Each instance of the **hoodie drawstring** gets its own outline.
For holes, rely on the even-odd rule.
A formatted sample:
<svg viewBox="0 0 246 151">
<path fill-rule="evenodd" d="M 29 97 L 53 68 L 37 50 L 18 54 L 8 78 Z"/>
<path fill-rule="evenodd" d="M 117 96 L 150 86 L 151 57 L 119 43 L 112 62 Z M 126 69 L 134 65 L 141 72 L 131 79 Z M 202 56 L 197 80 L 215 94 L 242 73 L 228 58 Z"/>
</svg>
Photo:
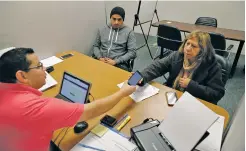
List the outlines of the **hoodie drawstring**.
<svg viewBox="0 0 246 151">
<path fill-rule="evenodd" d="M 114 36 L 115 31 L 113 31 L 113 34 L 111 39 L 111 43 L 109 48 L 107 52 L 107 58 L 109 56 L 109 52 L 112 46 L 112 44 Z"/>
<path fill-rule="evenodd" d="M 109 42 L 111 38 L 110 48 L 109 46 L 107 53 L 107 58 L 109 55 L 109 53 L 112 46 L 112 44 L 114 37 L 115 30 L 113 30 L 112 38 L 109 36 L 111 36 L 112 26 L 111 27 L 108 40 Z M 117 33 L 115 38 L 115 42 L 117 42 L 119 30 L 119 29 L 118 27 Z"/>
<path fill-rule="evenodd" d="M 111 27 L 108 39 L 109 42 L 111 34 L 112 29 L 112 25 Z"/>
<path fill-rule="evenodd" d="M 116 38 L 115 42 L 117 42 L 118 35 L 119 29 L 118 27 Z"/>
</svg>

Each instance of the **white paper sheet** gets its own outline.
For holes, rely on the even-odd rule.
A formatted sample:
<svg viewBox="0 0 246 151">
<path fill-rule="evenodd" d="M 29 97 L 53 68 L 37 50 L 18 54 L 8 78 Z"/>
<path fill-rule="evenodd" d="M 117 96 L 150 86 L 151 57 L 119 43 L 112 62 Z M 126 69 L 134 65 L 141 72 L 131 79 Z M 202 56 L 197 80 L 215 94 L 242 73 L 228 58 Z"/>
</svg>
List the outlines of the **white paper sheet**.
<svg viewBox="0 0 246 151">
<path fill-rule="evenodd" d="M 92 133 L 89 133 L 86 137 L 82 139 L 79 143 L 82 144 L 96 148 L 103 150 L 110 151 L 132 151 L 136 149 L 138 147 L 132 143 L 125 138 L 114 132 L 110 130 L 107 131 L 101 138 L 96 135 Z M 94 151 L 94 150 L 87 148 L 81 146 L 77 144 L 69 151 Z"/>
<path fill-rule="evenodd" d="M 219 117 L 219 119 L 207 130 L 210 134 L 196 147 L 197 150 L 204 151 L 220 151 L 222 138 L 224 123 L 224 119 L 226 119 L 222 116 L 218 115 Z"/>
<path fill-rule="evenodd" d="M 159 89 L 151 85 L 147 84 L 143 85 L 145 86 L 139 87 L 138 87 L 136 91 L 129 96 L 136 102 L 139 102 L 156 94 L 159 92 Z M 120 89 L 123 86 L 124 82 L 121 83 L 117 85 Z"/>
<path fill-rule="evenodd" d="M 193 149 L 194 147 L 205 133 L 210 127 L 219 117 L 219 116 L 203 104 L 190 94 L 187 92 L 185 92 L 170 111 L 165 119 L 160 125 L 159 128 L 160 130 L 163 134 L 170 142 L 177 151 L 189 151 Z"/>
<path fill-rule="evenodd" d="M 63 60 L 55 56 L 54 56 L 41 60 L 42 64 L 43 62 L 44 67 L 47 67 L 52 66 L 63 61 Z"/>
<path fill-rule="evenodd" d="M 39 89 L 39 91 L 43 91 L 51 87 L 56 85 L 57 83 L 57 82 L 51 75 L 46 72 L 46 84 Z"/>
</svg>

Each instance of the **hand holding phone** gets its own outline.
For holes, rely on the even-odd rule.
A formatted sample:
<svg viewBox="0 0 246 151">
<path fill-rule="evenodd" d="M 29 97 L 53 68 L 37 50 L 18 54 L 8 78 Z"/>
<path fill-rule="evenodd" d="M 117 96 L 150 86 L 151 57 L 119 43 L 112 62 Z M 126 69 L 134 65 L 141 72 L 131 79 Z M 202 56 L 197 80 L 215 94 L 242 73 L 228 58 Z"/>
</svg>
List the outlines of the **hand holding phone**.
<svg viewBox="0 0 246 151">
<path fill-rule="evenodd" d="M 134 85 L 135 86 L 143 79 L 141 73 L 139 71 L 135 71 L 137 72 L 133 73 L 131 77 L 129 78 L 128 83 L 130 85 Z"/>
</svg>

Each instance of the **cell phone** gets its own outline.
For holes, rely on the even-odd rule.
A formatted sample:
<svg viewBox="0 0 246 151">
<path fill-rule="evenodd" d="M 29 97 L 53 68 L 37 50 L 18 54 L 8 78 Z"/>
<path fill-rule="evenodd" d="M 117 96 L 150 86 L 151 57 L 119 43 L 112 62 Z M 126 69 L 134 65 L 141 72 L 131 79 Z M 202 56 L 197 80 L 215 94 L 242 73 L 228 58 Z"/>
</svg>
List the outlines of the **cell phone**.
<svg viewBox="0 0 246 151">
<path fill-rule="evenodd" d="M 177 92 L 166 92 L 166 96 L 168 104 L 169 105 L 173 106 L 177 101 L 178 99 L 176 93 Z"/>
<path fill-rule="evenodd" d="M 60 57 L 62 59 L 66 59 L 74 55 L 70 53 L 71 54 L 67 54 Z"/>
<path fill-rule="evenodd" d="M 137 71 L 129 78 L 128 83 L 129 85 L 133 85 L 133 86 L 137 85 L 142 78 L 142 76 L 140 72 L 138 71 Z"/>
<path fill-rule="evenodd" d="M 114 127 L 117 122 L 117 121 L 114 117 L 107 115 L 106 115 L 100 120 L 101 122 L 102 123 L 110 127 Z"/>
<path fill-rule="evenodd" d="M 54 71 L 54 67 L 52 66 L 48 67 L 47 66 L 46 70 L 48 73 L 52 73 L 50 72 Z"/>
</svg>

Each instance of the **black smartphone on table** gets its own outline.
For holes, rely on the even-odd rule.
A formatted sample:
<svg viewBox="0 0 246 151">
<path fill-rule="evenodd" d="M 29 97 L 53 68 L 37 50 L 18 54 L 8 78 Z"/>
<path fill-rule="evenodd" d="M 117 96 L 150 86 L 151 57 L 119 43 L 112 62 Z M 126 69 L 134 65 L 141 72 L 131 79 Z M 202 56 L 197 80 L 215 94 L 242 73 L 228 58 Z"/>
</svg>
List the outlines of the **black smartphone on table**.
<svg viewBox="0 0 246 151">
<path fill-rule="evenodd" d="M 114 127 L 117 122 L 117 121 L 114 117 L 107 115 L 106 115 L 100 120 L 101 122 L 102 123 L 110 127 Z"/>
<path fill-rule="evenodd" d="M 60 58 L 64 60 L 65 59 L 69 58 L 70 57 L 74 55 L 70 53 L 65 55 L 64 55 L 60 57 Z"/>
<path fill-rule="evenodd" d="M 129 85 L 133 85 L 134 86 L 138 84 L 142 78 L 142 76 L 140 72 L 138 71 L 137 71 L 133 74 L 132 75 L 129 79 L 128 82 Z"/>
</svg>

